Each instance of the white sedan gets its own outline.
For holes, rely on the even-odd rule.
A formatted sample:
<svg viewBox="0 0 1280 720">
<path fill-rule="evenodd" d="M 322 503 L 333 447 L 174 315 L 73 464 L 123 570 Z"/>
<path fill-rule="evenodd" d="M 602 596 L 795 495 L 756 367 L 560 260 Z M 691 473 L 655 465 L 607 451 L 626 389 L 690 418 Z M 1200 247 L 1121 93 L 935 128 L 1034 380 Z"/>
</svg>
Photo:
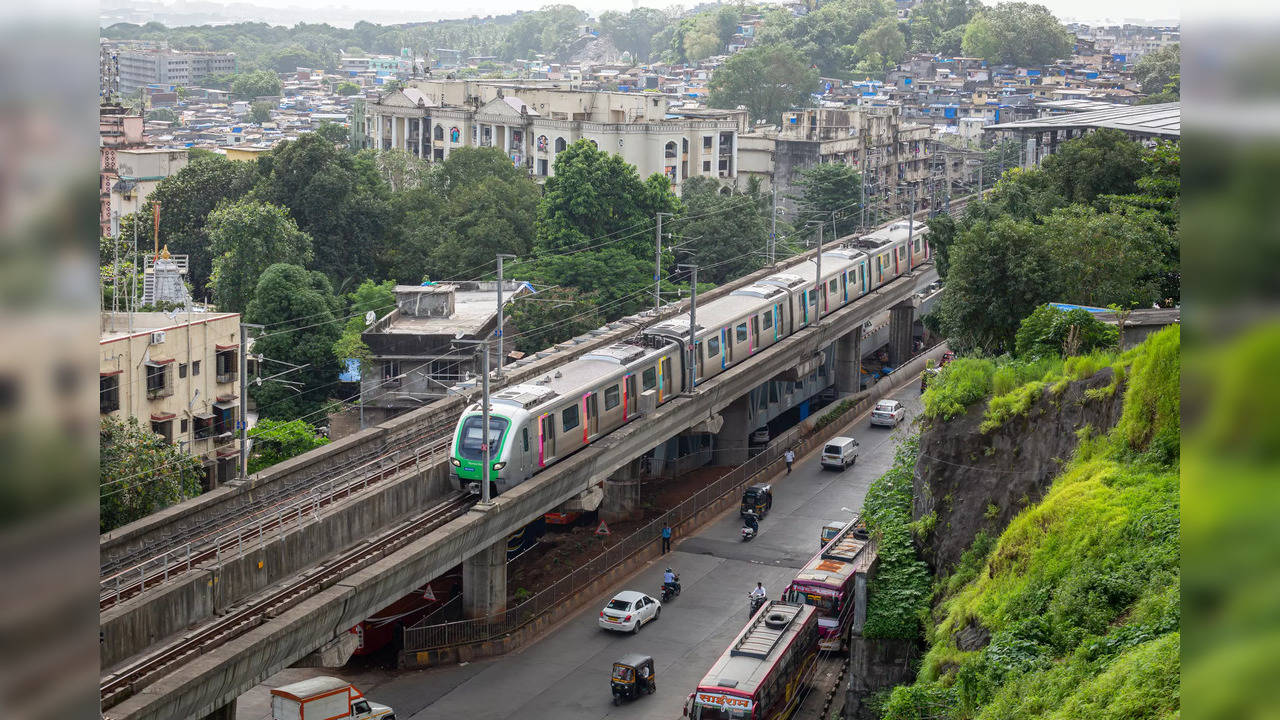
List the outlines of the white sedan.
<svg viewBox="0 0 1280 720">
<path fill-rule="evenodd" d="M 901 402 L 894 400 L 882 400 L 877 403 L 870 414 L 870 425 L 876 425 L 894 427 L 905 418 L 905 407 Z"/>
<path fill-rule="evenodd" d="M 661 608 L 659 601 L 642 593 L 634 591 L 624 591 L 615 595 L 600 613 L 599 620 L 600 627 L 610 630 L 629 632 L 638 632 L 642 625 L 658 618 Z"/>
</svg>

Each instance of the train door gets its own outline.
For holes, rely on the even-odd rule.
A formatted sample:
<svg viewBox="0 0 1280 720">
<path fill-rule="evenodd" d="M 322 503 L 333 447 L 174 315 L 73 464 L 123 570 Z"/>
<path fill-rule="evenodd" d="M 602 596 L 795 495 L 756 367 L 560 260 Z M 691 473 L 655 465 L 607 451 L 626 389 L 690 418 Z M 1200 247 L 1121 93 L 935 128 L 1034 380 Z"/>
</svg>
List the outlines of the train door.
<svg viewBox="0 0 1280 720">
<path fill-rule="evenodd" d="M 723 369 L 734 362 L 733 353 L 736 338 L 731 329 L 723 327 L 720 331 L 721 346 L 723 351 L 721 357 L 721 367 Z"/>
<path fill-rule="evenodd" d="M 841 274 L 840 279 L 841 280 L 842 304 L 846 304 L 849 302 L 848 287 L 848 280 L 849 272 L 847 271 Z"/>
<path fill-rule="evenodd" d="M 894 276 L 897 277 L 901 273 L 900 268 L 900 257 L 901 247 L 895 247 L 893 251 L 894 269 Z"/>
<path fill-rule="evenodd" d="M 800 301 L 802 308 L 802 324 L 806 326 L 810 323 L 809 312 L 809 290 L 802 290 L 800 294 Z"/>
<path fill-rule="evenodd" d="M 631 373 L 624 376 L 624 383 L 623 420 L 626 421 L 637 412 L 638 400 L 635 374 Z"/>
<path fill-rule="evenodd" d="M 700 341 L 695 344 L 694 354 L 695 358 L 695 366 L 694 379 L 695 385 L 698 380 L 702 378 L 704 374 L 703 347 L 703 343 Z"/>
<path fill-rule="evenodd" d="M 760 333 L 760 315 L 753 315 L 751 318 L 750 329 L 749 352 L 754 353 L 757 346 L 761 344 Z"/>
<path fill-rule="evenodd" d="M 782 304 L 774 304 L 774 321 L 773 325 L 774 329 L 774 341 L 778 342 L 781 338 L 782 308 Z"/>
<path fill-rule="evenodd" d="M 587 421 L 584 430 L 584 441 L 588 441 L 598 435 L 599 430 L 598 407 L 598 393 L 593 392 L 586 395 L 584 402 Z"/>
<path fill-rule="evenodd" d="M 540 422 L 539 439 L 540 443 L 539 452 L 539 465 L 544 467 L 555 459 L 555 437 L 556 433 L 554 412 L 540 416 Z"/>
<path fill-rule="evenodd" d="M 668 356 L 663 356 L 659 364 L 658 382 L 659 394 L 659 402 L 664 402 L 666 395 L 671 392 L 664 386 L 668 383 L 671 383 L 673 388 L 675 387 L 671 369 L 671 358 Z"/>
</svg>

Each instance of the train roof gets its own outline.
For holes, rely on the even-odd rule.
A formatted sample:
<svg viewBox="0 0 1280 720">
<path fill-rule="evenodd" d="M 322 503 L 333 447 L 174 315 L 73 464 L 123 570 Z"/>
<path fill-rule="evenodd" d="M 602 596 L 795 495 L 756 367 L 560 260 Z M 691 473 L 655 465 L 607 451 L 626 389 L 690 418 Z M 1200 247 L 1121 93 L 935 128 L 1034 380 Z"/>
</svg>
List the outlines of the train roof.
<svg viewBox="0 0 1280 720">
<path fill-rule="evenodd" d="M 749 695 L 754 695 L 772 667 L 776 665 L 782 654 L 815 613 L 815 607 L 770 600 L 752 619 L 710 669 L 698 686 L 728 688 Z"/>
<path fill-rule="evenodd" d="M 849 247 L 870 250 L 877 250 L 895 242 L 922 235 L 928 232 L 928 225 L 923 222 L 915 222 L 914 227 L 906 221 L 898 221 L 887 227 L 873 231 L 847 243 Z"/>
<path fill-rule="evenodd" d="M 743 317 L 769 308 L 773 303 L 772 299 L 750 295 L 739 295 L 735 293 L 704 304 L 699 304 L 697 310 L 698 333 L 709 328 L 717 328 Z M 685 313 L 653 326 L 648 332 L 670 336 L 687 337 L 689 329 L 689 314 Z"/>
</svg>

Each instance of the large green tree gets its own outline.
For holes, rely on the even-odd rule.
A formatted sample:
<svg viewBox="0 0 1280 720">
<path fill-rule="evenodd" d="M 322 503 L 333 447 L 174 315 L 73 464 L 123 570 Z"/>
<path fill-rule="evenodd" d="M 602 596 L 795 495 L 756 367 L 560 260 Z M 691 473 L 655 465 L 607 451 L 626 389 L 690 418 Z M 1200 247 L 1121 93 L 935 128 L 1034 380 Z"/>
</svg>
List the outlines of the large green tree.
<svg viewBox="0 0 1280 720">
<path fill-rule="evenodd" d="M 609 36 L 620 51 L 630 52 L 636 62 L 650 61 L 654 50 L 653 39 L 671 22 L 665 13 L 654 8 L 640 7 L 625 13 L 614 11 L 605 11 L 599 17 L 602 34 Z"/>
<path fill-rule="evenodd" d="M 953 57 L 961 54 L 963 36 L 966 25 L 983 6 L 980 0 L 924 0 L 913 6 L 904 27 L 910 49 L 915 52 L 935 53 L 945 57 Z"/>
<path fill-rule="evenodd" d="M 1169 232 L 1151 212 L 1100 213 L 1088 206 L 1078 204 L 1056 210 L 1044 219 L 1041 231 L 1050 254 L 1054 258 L 1059 300 L 1102 308 L 1112 304 L 1148 307 L 1158 299 L 1156 281 L 1161 264 L 1161 251 Z"/>
<path fill-rule="evenodd" d="M 1038 66 L 1047 65 L 1070 55 L 1074 44 L 1073 36 L 1044 5 L 1021 2 L 1006 2 L 980 11 L 966 26 L 961 47 L 966 55 L 983 58 L 990 63 Z"/>
<path fill-rule="evenodd" d="M 992 352 L 1012 349 L 1014 335 L 1021 321 L 1038 306 L 1056 296 L 1054 263 L 1043 235 L 1033 223 L 1005 218 L 990 221 L 982 220 L 963 230 L 951 249 L 949 271 L 942 295 L 934 311 L 943 334 L 960 350 L 977 349 Z"/>
<path fill-rule="evenodd" d="M 818 74 L 797 50 L 783 45 L 764 45 L 756 44 L 731 56 L 715 71 L 709 84 L 709 106 L 721 108 L 735 108 L 740 105 L 745 106 L 753 120 L 780 124 L 782 112 L 807 105 L 810 95 L 818 88 Z"/>
<path fill-rule="evenodd" d="M 244 312 L 249 305 L 260 277 L 269 266 L 285 260 L 303 263 L 310 262 L 312 255 L 312 239 L 307 233 L 300 231 L 286 209 L 277 206 L 250 200 L 224 202 L 208 216 L 209 245 L 215 257 L 211 277 L 214 300 L 219 310 L 226 312 Z"/>
<path fill-rule="evenodd" d="M 691 260 L 681 256 L 682 261 L 695 263 L 701 267 L 698 279 L 717 285 L 742 276 L 763 266 L 765 259 L 764 253 L 769 231 L 767 199 L 756 193 L 721 195 L 719 182 L 712 178 L 697 176 L 684 180 L 681 199 L 688 218 L 672 224 L 679 236 L 674 240 L 691 250 Z"/>
<path fill-rule="evenodd" d="M 901 61 L 906 52 L 906 41 L 895 18 L 884 18 L 860 35 L 853 48 L 855 67 L 865 67 L 873 72 L 882 72 Z"/>
<path fill-rule="evenodd" d="M 679 200 L 671 191 L 669 180 L 658 174 L 642 180 L 635 167 L 627 163 L 621 156 L 597 149 L 589 140 L 578 140 L 556 156 L 553 176 L 547 180 L 543 195 L 538 204 L 535 226 L 535 247 L 539 254 L 587 252 L 600 247 L 621 248 L 639 258 L 653 259 L 653 225 L 657 212 L 676 213 L 679 208 Z"/>
<path fill-rule="evenodd" d="M 188 255 L 188 279 L 198 296 L 202 297 L 209 284 L 213 255 L 210 247 L 207 217 L 220 202 L 240 199 L 252 186 L 256 179 L 256 163 L 231 161 L 220 155 L 208 155 L 192 160 L 178 172 L 161 180 L 148 198 L 141 213 L 128 216 L 121 222 L 121 237 L 131 242 L 134 235 L 134 222 L 138 223 L 138 235 L 144 248 L 154 229 L 153 221 L 154 205 L 160 206 L 159 242 L 174 254 Z"/>
<path fill-rule="evenodd" d="M 536 352 L 604 325 L 606 321 L 598 309 L 598 299 L 593 295 L 585 295 L 573 287 L 553 287 L 531 295 L 522 295 L 515 299 L 508 312 L 507 319 L 508 326 L 507 337 L 522 352 Z"/>
<path fill-rule="evenodd" d="M 854 46 L 860 36 L 881 21 L 896 18 L 896 6 L 891 0 L 836 0 L 822 5 L 804 15 L 793 18 L 786 12 L 770 13 L 756 44 L 783 44 L 793 49 L 806 65 L 814 65 L 823 76 L 849 78 L 858 57 L 854 52 Z"/>
<path fill-rule="evenodd" d="M 204 474 L 200 460 L 182 451 L 174 444 L 140 425 L 135 417 L 119 420 L 113 417 L 103 417 L 100 426 L 99 462 L 100 482 L 100 532 L 107 532 L 200 493 L 200 482 Z"/>
<path fill-rule="evenodd" d="M 820 223 L 825 224 L 824 237 L 829 240 L 854 232 L 860 222 L 861 176 L 852 166 L 840 163 L 821 163 L 802 170 L 796 184 L 802 191 L 795 199 L 799 201 L 799 211 L 795 226 L 805 228 Z M 833 228 L 833 211 L 835 214 Z"/>
<path fill-rule="evenodd" d="M 333 346 L 341 331 L 338 315 L 342 307 L 325 275 L 293 264 L 275 263 L 263 272 L 245 314 L 247 322 L 265 325 L 265 332 L 255 339 L 253 352 L 266 358 L 260 365 L 260 375 L 272 375 L 290 370 L 291 365 L 304 367 L 250 388 L 262 418 L 284 420 L 302 419 L 314 424 L 318 422 L 340 370 L 333 353 Z"/>
<path fill-rule="evenodd" d="M 1142 91 L 1148 94 L 1162 93 L 1170 83 L 1176 83 L 1180 75 L 1180 44 L 1173 44 L 1142 56 L 1135 66 L 1133 71 L 1134 79 L 1140 83 Z M 1176 94 L 1177 90 L 1176 84 L 1173 92 Z"/>
<path fill-rule="evenodd" d="M 387 245 L 393 241 L 389 231 L 394 221 L 389 186 L 378 170 L 376 154 L 370 152 L 354 156 L 316 133 L 306 133 L 296 140 L 279 143 L 264 163 L 265 176 L 253 192 L 256 198 L 288 208 L 299 227 L 316 239 L 314 268 L 328 275 L 335 285 L 352 285 L 364 278 L 380 276 Z"/>
<path fill-rule="evenodd" d="M 282 84 L 276 73 L 268 70 L 255 70 L 251 72 L 236 75 L 231 82 L 230 91 L 236 98 L 244 100 L 251 100 L 257 97 L 280 96 L 282 89 Z"/>
<path fill-rule="evenodd" d="M 395 283 L 390 280 L 379 283 L 367 279 L 348 296 L 347 320 L 340 336 L 333 346 L 336 359 L 340 362 L 352 359 L 362 362 L 368 358 L 369 350 L 362 339 L 362 333 L 370 325 L 368 318 L 371 312 L 374 319 L 383 317 L 395 308 L 396 301 L 394 289 Z"/>
<path fill-rule="evenodd" d="M 1130 140 L 1119 130 L 1101 129 L 1082 138 L 1061 144 L 1059 150 L 1042 161 L 1041 169 L 1048 182 L 1047 190 L 1062 197 L 1069 202 L 1091 202 L 1100 195 L 1132 193 L 1137 189 L 1137 181 L 1145 173 L 1144 150 L 1140 144 Z"/>
</svg>

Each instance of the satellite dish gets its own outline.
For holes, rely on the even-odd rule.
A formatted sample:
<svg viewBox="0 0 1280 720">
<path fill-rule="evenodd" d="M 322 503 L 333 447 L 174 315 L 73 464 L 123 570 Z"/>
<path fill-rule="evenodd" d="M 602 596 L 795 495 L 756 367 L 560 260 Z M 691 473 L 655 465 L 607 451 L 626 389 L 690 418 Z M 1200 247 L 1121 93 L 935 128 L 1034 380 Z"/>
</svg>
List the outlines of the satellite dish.
<svg viewBox="0 0 1280 720">
<path fill-rule="evenodd" d="M 376 321 L 377 317 L 375 311 L 371 310 L 366 313 L 364 318 L 366 326 L 373 325 Z"/>
</svg>

